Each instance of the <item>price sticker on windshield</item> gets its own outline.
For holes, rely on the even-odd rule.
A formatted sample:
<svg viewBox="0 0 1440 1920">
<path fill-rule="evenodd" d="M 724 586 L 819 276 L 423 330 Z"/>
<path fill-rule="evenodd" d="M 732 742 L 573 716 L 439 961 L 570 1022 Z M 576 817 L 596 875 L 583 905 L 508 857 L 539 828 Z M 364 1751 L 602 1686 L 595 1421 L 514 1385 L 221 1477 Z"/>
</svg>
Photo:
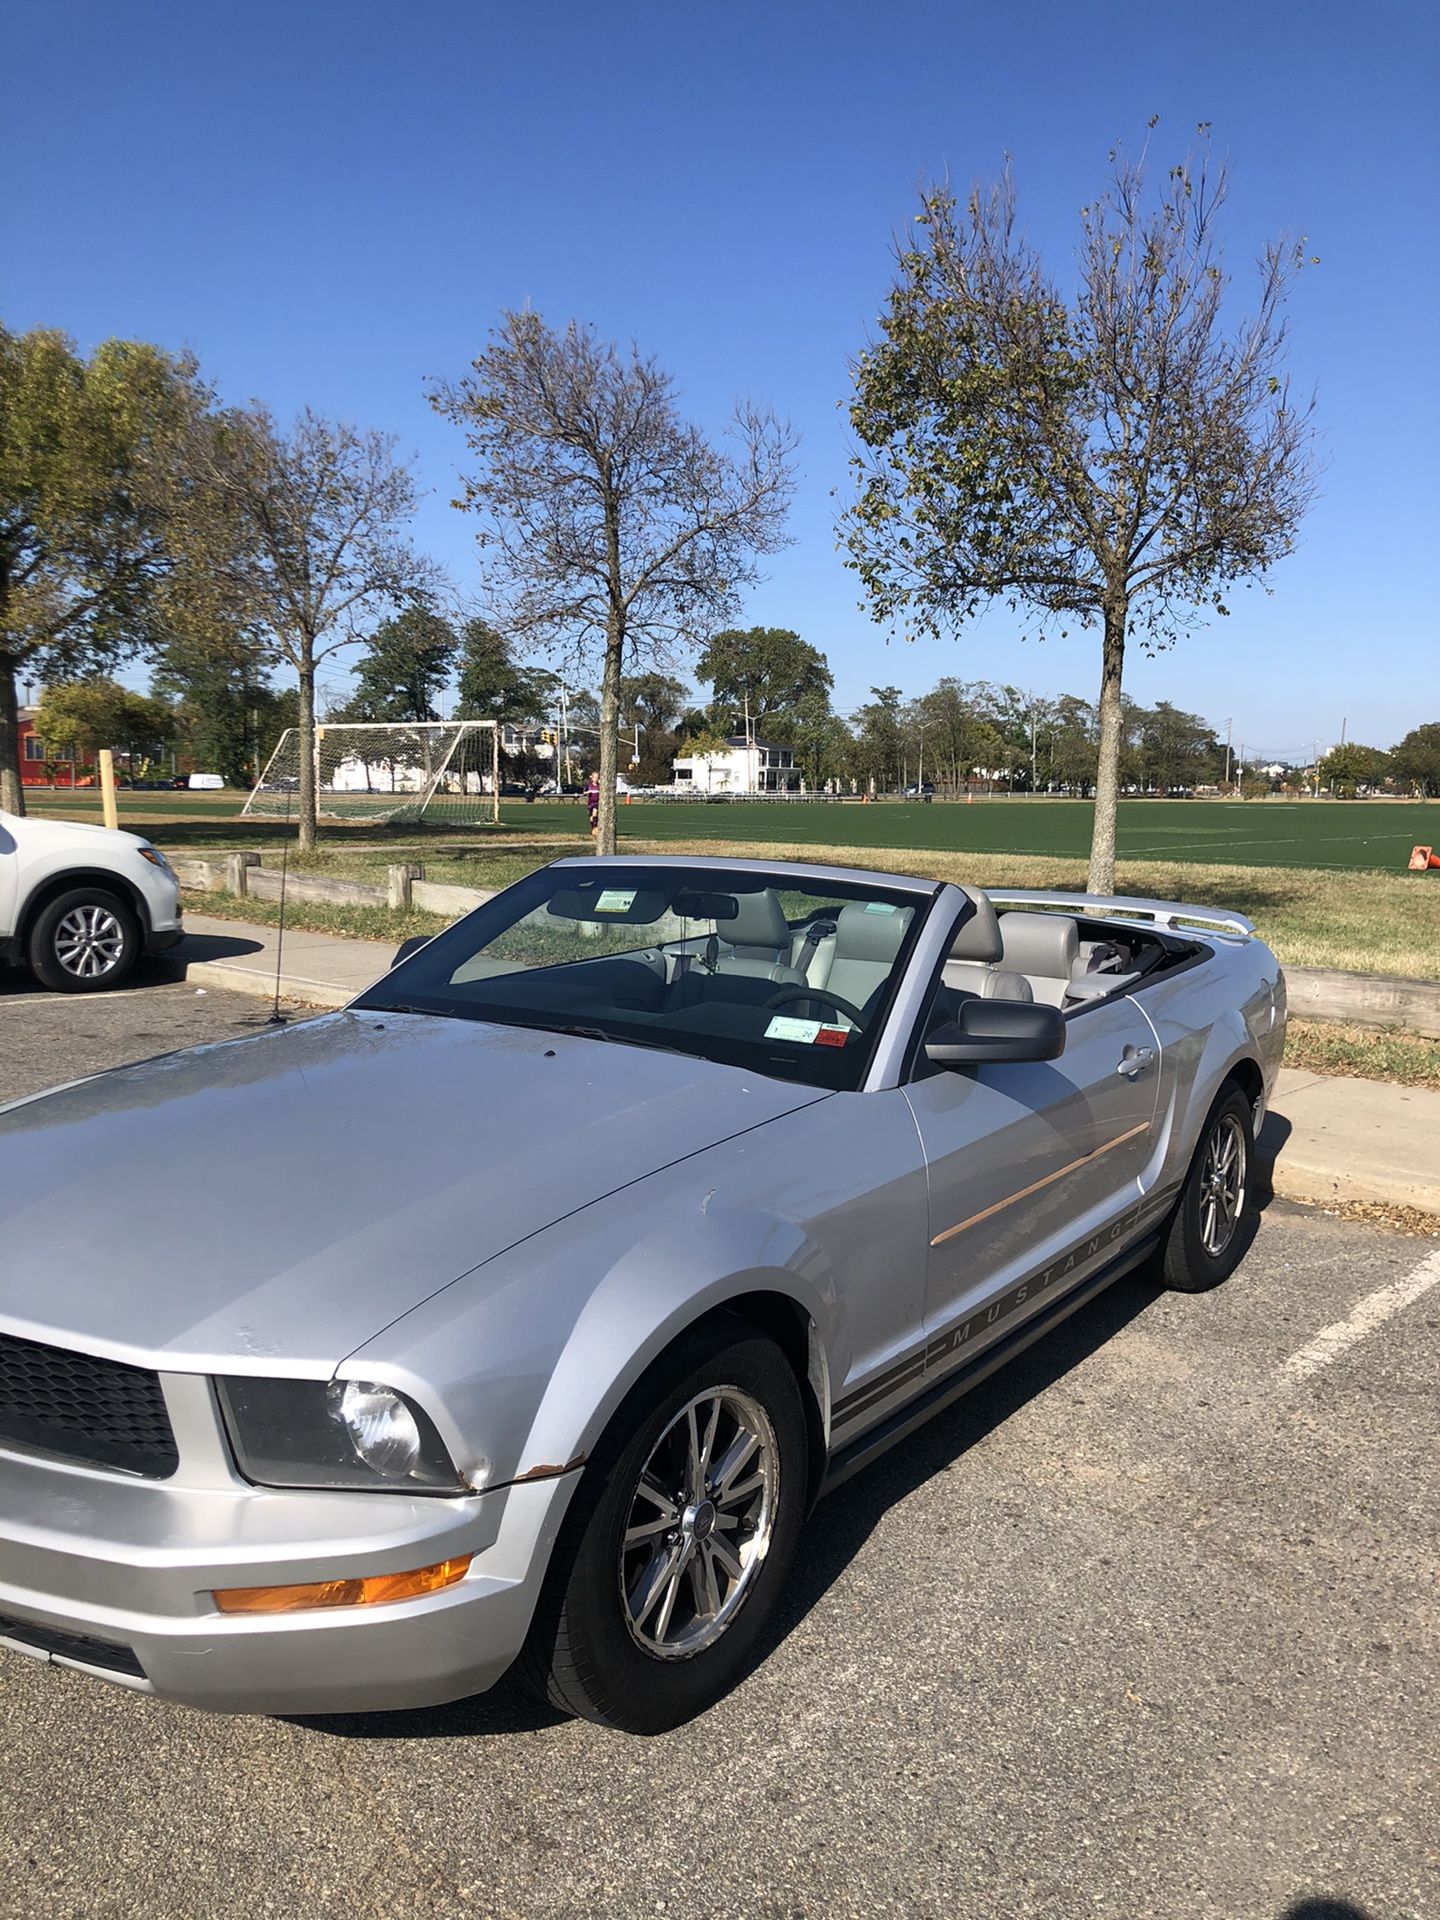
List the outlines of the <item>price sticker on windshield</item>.
<svg viewBox="0 0 1440 1920">
<path fill-rule="evenodd" d="M 821 1021 L 776 1014 L 771 1020 L 765 1031 L 765 1038 L 786 1040 L 807 1044 L 814 1044 L 821 1030 Z"/>
<path fill-rule="evenodd" d="M 846 1029 L 817 1021 L 790 1016 L 775 1015 L 765 1031 L 765 1038 L 788 1040 L 808 1045 L 845 1046 L 848 1036 Z"/>
<path fill-rule="evenodd" d="M 636 896 L 636 890 L 616 889 L 605 889 L 600 892 L 596 900 L 593 911 L 598 914 L 626 914 L 632 909 Z"/>
</svg>

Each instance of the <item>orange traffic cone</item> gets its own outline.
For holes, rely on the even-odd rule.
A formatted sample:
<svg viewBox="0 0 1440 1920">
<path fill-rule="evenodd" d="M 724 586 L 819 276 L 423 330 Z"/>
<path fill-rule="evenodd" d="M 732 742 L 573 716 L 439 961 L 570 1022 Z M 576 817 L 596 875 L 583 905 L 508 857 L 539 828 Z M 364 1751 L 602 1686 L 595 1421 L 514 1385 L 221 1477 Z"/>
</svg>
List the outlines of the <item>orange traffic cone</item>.
<svg viewBox="0 0 1440 1920">
<path fill-rule="evenodd" d="M 1425 871 L 1429 869 L 1440 869 L 1440 856 L 1431 847 L 1418 845 L 1412 849 L 1408 865 L 1409 871 Z"/>
</svg>

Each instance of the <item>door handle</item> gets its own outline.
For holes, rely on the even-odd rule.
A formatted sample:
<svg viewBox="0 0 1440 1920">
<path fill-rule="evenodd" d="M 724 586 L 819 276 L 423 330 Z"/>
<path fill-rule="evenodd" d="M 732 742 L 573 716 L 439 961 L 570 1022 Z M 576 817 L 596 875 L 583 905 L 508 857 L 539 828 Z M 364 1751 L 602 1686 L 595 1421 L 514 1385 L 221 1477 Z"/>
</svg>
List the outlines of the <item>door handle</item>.
<svg viewBox="0 0 1440 1920">
<path fill-rule="evenodd" d="M 1128 1078 L 1134 1078 L 1152 1064 L 1155 1058 L 1154 1050 L 1150 1048 L 1133 1048 L 1127 1045 L 1121 1060 L 1115 1070 L 1118 1074 Z"/>
</svg>

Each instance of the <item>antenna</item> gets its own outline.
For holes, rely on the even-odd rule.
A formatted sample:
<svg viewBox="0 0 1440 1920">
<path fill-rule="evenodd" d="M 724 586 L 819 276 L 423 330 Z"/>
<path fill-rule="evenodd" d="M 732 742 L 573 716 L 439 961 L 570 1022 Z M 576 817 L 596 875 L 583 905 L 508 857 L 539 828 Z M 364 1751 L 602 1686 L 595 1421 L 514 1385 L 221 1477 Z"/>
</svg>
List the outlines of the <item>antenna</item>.
<svg viewBox="0 0 1440 1920">
<path fill-rule="evenodd" d="M 290 822 L 290 791 L 287 786 L 285 821 L 285 834 L 282 845 L 275 979 L 272 1009 L 265 1024 L 270 1027 L 287 1025 L 287 1017 L 280 1012 L 280 999 L 288 865 L 288 830 Z"/>
</svg>

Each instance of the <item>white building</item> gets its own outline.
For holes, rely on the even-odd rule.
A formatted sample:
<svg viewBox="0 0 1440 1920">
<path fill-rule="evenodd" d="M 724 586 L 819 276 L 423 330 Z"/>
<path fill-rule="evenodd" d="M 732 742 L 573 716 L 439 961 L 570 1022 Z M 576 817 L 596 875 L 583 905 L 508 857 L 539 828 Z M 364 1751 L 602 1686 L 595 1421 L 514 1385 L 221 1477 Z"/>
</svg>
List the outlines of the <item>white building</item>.
<svg viewBox="0 0 1440 1920">
<path fill-rule="evenodd" d="M 689 787 L 700 793 L 753 793 L 803 790 L 792 747 L 736 734 L 728 738 L 725 749 L 707 754 L 677 755 L 671 765 L 675 787 Z"/>
</svg>

